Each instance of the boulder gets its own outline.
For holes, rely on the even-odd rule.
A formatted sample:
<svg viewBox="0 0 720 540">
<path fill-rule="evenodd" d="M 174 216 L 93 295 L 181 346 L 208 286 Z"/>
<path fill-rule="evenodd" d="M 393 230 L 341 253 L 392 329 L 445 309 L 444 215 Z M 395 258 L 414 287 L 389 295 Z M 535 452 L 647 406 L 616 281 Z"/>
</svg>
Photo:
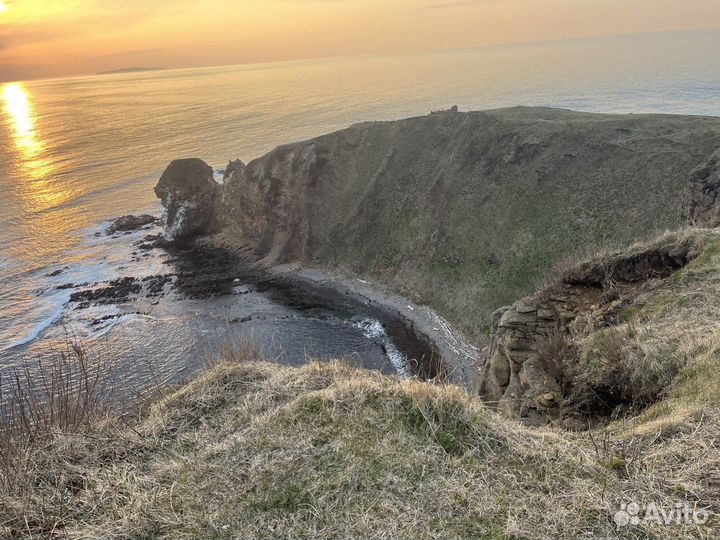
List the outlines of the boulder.
<svg viewBox="0 0 720 540">
<path fill-rule="evenodd" d="M 698 167 L 691 172 L 688 183 L 688 189 L 683 205 L 683 214 L 689 225 L 712 228 L 720 226 L 720 202 L 718 202 L 718 194 L 720 190 L 720 149 L 718 149 Z"/>
<path fill-rule="evenodd" d="M 235 174 L 242 174 L 246 167 L 245 163 L 239 159 L 235 160 L 231 160 L 228 164 L 224 172 L 223 180 L 226 180 Z"/>
<path fill-rule="evenodd" d="M 156 222 L 157 218 L 153 216 L 145 214 L 140 215 L 126 215 L 115 219 L 106 232 L 107 235 L 111 235 L 120 232 L 137 230 L 147 225 Z"/>
<path fill-rule="evenodd" d="M 168 240 L 175 241 L 188 239 L 198 235 L 210 233 L 214 228 L 216 223 L 215 214 L 215 206 L 219 192 L 219 184 L 213 179 L 213 169 L 202 160 L 196 158 L 173 160 L 162 175 L 155 189 L 156 196 L 160 198 L 165 210 L 163 217 L 165 228 L 165 235 Z"/>
</svg>

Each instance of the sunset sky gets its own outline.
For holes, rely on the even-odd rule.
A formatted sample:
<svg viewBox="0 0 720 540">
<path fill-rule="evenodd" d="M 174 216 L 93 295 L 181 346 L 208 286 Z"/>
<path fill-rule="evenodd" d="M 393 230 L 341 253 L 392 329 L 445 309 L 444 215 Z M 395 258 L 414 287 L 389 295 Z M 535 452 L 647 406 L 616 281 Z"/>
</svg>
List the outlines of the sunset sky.
<svg viewBox="0 0 720 540">
<path fill-rule="evenodd" d="M 435 50 L 630 33 L 685 30 L 720 27 L 720 0 L 493 0 L 0 0 L 0 81 L 83 74 L 132 66 L 186 67 L 322 57 Z"/>
</svg>

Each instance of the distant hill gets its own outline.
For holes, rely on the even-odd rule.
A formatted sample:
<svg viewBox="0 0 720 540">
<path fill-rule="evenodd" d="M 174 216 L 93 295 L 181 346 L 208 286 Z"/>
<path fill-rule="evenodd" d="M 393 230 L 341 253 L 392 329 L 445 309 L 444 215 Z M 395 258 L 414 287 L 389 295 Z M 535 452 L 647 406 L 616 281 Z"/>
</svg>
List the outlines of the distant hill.
<svg viewBox="0 0 720 540">
<path fill-rule="evenodd" d="M 106 75 L 114 74 L 133 73 L 139 72 L 156 71 L 163 70 L 166 68 L 154 67 L 130 67 L 114 70 L 106 71 L 98 73 L 98 75 Z"/>
</svg>

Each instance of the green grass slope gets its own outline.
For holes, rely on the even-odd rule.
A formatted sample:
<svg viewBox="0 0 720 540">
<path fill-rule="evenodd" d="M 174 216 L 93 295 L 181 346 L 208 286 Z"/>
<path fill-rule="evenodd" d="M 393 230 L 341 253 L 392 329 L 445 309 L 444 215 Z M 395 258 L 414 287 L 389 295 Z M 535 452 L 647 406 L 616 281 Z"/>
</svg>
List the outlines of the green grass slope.
<svg viewBox="0 0 720 540">
<path fill-rule="evenodd" d="M 336 267 L 379 279 L 422 303 L 428 303 L 474 337 L 486 333 L 490 312 L 532 291 L 536 280 L 566 256 L 575 255 L 581 245 L 589 253 L 610 245 L 626 245 L 680 224 L 680 204 L 689 173 L 720 145 L 720 120 L 716 118 L 657 115 L 602 115 L 541 108 L 517 108 L 469 113 L 444 112 L 399 121 L 365 123 L 302 143 L 285 145 L 256 160 L 226 181 L 222 212 L 230 235 L 240 244 L 250 244 L 267 263 L 297 261 L 323 267 Z"/>
</svg>

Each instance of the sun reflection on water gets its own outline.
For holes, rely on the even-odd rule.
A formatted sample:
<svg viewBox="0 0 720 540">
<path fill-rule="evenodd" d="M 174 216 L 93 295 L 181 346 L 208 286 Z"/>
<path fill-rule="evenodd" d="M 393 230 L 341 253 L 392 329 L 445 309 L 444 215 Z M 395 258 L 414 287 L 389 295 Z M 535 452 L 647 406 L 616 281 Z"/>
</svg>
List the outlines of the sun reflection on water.
<svg viewBox="0 0 720 540">
<path fill-rule="evenodd" d="M 11 83 L 3 86 L 2 93 L 3 108 L 13 132 L 13 138 L 24 172 L 23 176 L 28 180 L 23 187 L 23 197 L 30 205 L 32 210 L 39 211 L 52 207 L 65 201 L 69 195 L 65 191 L 56 189 L 50 178 L 53 171 L 52 162 L 43 154 L 44 146 L 41 140 L 36 127 L 37 118 L 31 100 L 31 95 L 21 83 Z"/>
<path fill-rule="evenodd" d="M 34 124 L 34 114 L 26 90 L 18 83 L 12 83 L 4 86 L 2 94 L 6 111 L 10 118 L 15 131 L 15 140 L 17 148 L 22 151 L 25 157 L 32 158 L 38 155 L 42 149 L 42 145 L 37 137 Z"/>
</svg>

